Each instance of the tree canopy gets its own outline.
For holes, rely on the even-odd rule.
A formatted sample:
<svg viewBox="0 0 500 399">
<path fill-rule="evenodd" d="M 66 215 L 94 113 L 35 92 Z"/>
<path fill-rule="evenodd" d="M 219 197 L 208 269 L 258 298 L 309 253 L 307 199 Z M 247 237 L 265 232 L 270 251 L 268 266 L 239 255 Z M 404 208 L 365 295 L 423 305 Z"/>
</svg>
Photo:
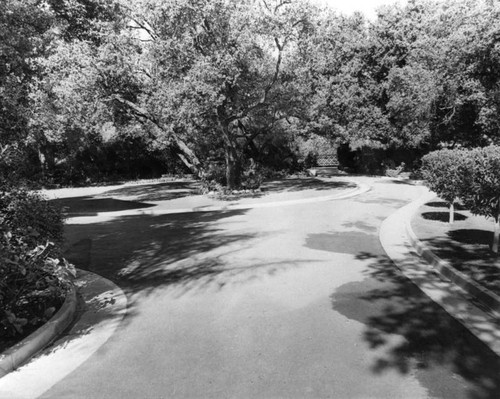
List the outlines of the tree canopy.
<svg viewBox="0 0 500 399">
<path fill-rule="evenodd" d="M 329 142 L 344 143 L 352 148 L 409 149 L 422 153 L 441 148 L 481 146 L 499 143 L 499 71 L 500 6 L 497 1 L 483 0 L 434 1 L 410 0 L 406 6 L 381 7 L 376 21 L 367 21 L 361 14 L 343 15 L 303 0 L 234 1 L 224 0 L 62 0 L 0 0 L 0 107 L 0 141 L 4 174 L 13 170 L 35 179 L 59 179 L 79 171 L 78 179 L 118 169 L 133 172 L 133 164 L 155 160 L 155 168 L 170 168 L 179 159 L 177 166 L 201 176 L 211 162 L 226 164 L 225 181 L 234 188 L 250 159 L 276 164 L 276 158 L 301 157 L 298 146 L 312 135 L 325 137 Z M 110 166 L 105 159 L 117 160 Z"/>
</svg>

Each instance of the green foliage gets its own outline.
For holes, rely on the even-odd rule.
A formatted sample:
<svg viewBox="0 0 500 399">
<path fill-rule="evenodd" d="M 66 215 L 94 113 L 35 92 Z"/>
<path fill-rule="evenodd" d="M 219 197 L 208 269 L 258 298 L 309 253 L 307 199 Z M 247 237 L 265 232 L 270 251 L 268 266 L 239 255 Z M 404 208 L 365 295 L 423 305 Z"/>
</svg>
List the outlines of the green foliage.
<svg viewBox="0 0 500 399">
<path fill-rule="evenodd" d="M 228 186 L 239 185 L 244 162 L 250 158 L 275 169 L 295 170 L 308 153 L 296 152 L 297 137 L 324 136 L 327 140 L 350 145 L 352 149 L 373 148 L 374 152 L 360 151 L 358 170 L 373 171 L 381 167 L 374 153 L 396 147 L 426 152 L 440 147 L 475 147 L 500 142 L 500 47 L 497 42 L 500 30 L 500 2 L 488 0 L 465 0 L 447 1 L 409 0 L 405 6 L 381 7 L 376 20 L 370 23 L 359 14 L 348 16 L 317 7 L 306 0 L 239 1 L 221 0 L 111 0 L 1 0 L 0 11 L 0 153 L 8 146 L 12 151 L 8 161 L 0 160 L 3 175 L 69 184 L 122 175 L 144 175 L 144 170 L 179 166 L 170 161 L 161 163 L 158 151 L 177 156 L 189 170 L 198 175 L 213 151 L 223 151 Z M 142 156 L 129 156 L 135 146 Z"/>
<path fill-rule="evenodd" d="M 403 163 L 402 162 L 399 166 L 395 167 L 387 167 L 385 171 L 386 176 L 393 178 L 399 177 L 401 174 L 405 169 L 405 164 Z"/>
<path fill-rule="evenodd" d="M 57 208 L 44 199 L 41 195 L 21 189 L 15 189 L 15 190 L 3 192 L 0 197 L 0 206 L 2 218 L 2 222 L 10 228 L 14 233 L 30 238 L 25 238 L 30 245 L 34 245 L 38 242 L 44 242 L 48 241 L 61 244 L 63 235 L 63 220 L 61 210 Z"/>
<path fill-rule="evenodd" d="M 100 23 L 114 21 L 120 17 L 120 10 L 118 1 L 106 0 L 47 0 L 46 2 L 50 7 L 58 21 L 58 27 L 63 38 L 68 41 L 76 39 L 81 40 L 93 41 L 98 43 L 100 38 L 99 31 L 99 27 Z"/>
<path fill-rule="evenodd" d="M 452 204 L 454 200 L 458 198 L 475 214 L 493 218 L 497 224 L 500 216 L 500 146 L 492 146 L 463 150 L 442 150 L 433 152 L 423 157 L 422 162 L 422 174 L 431 190 L 435 191 L 440 197 Z M 491 251 L 497 253 L 499 248 L 499 231 L 496 227 Z M 450 206 L 450 216 L 454 209 Z"/>
<path fill-rule="evenodd" d="M 309 152 L 308 152 L 304 159 L 303 164 L 304 169 L 309 169 L 313 167 L 316 167 L 318 163 L 318 154 L 315 152 L 311 151 Z"/>
<path fill-rule="evenodd" d="M 422 158 L 422 175 L 428 187 L 446 201 L 452 204 L 455 199 L 459 199 L 475 214 L 491 217 L 496 220 L 498 216 L 500 203 L 500 146 L 489 146 L 481 148 L 453 150 L 446 149 L 432 152 Z"/>
<path fill-rule="evenodd" d="M 264 179 L 264 174 L 260 167 L 251 159 L 249 166 L 243 171 L 242 176 L 241 183 L 241 187 L 246 190 L 255 190 L 259 189 Z"/>
<path fill-rule="evenodd" d="M 492 146 L 487 147 L 472 149 L 467 154 L 462 180 L 463 182 L 461 195 L 465 205 L 475 214 L 486 216 L 498 220 L 500 209 L 500 146 Z"/>
<path fill-rule="evenodd" d="M 217 192 L 221 191 L 226 184 L 226 171 L 223 163 L 211 162 L 206 167 L 201 177 L 202 183 L 202 192 L 206 193 L 214 191 Z"/>
<path fill-rule="evenodd" d="M 34 60 L 45 54 L 49 46 L 52 35 L 50 30 L 53 20 L 51 13 L 40 6 L 40 0 L 0 0 L 0 170 L 1 178 L 7 176 L 26 177 L 32 169 L 29 149 L 26 144 L 31 114 L 30 99 L 30 85 L 39 73 L 40 69 Z M 8 148 L 8 154 L 4 151 Z"/>
<path fill-rule="evenodd" d="M 465 181 L 465 173 L 468 166 L 468 158 L 469 152 L 465 150 L 456 150 L 444 149 L 442 150 L 434 151 L 424 156 L 422 159 L 421 173 L 429 189 L 437 193 L 443 199 L 451 204 L 458 198 L 463 196 L 468 187 Z"/>
<path fill-rule="evenodd" d="M 229 195 L 233 190 L 226 187 L 226 169 L 224 164 L 215 162 L 211 162 L 205 170 L 202 176 L 202 193 L 214 192 L 222 196 Z M 249 190 L 253 191 L 259 189 L 263 181 L 267 178 L 273 177 L 275 173 L 269 169 L 258 165 L 252 159 L 248 166 L 241 172 L 241 181 L 238 189 L 245 190 Z"/>
<path fill-rule="evenodd" d="M 3 187 L 0 194 L 0 336 L 7 337 L 25 335 L 50 318 L 63 301 L 72 273 L 74 276 L 74 268 L 63 259 L 60 259 L 60 251 L 56 243 L 61 240 L 63 226 L 60 211 L 54 208 L 38 195 L 21 190 L 7 190 Z"/>
</svg>

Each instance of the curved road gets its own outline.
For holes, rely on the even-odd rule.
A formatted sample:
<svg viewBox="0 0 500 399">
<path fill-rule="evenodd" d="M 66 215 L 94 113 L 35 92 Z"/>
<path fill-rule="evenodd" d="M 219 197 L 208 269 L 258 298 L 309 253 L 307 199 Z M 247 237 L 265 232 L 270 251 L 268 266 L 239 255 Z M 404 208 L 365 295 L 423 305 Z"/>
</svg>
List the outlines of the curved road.
<svg viewBox="0 0 500 399">
<path fill-rule="evenodd" d="M 370 192 L 348 199 L 301 205 L 220 212 L 151 216 L 130 216 L 100 223 L 67 226 L 67 236 L 73 251 L 88 269 L 109 278 L 125 290 L 129 301 L 128 313 L 117 333 L 86 362 L 44 394 L 42 398 L 439 398 L 500 398 L 500 366 L 497 358 L 478 341 L 401 275 L 385 255 L 378 238 L 379 224 L 398 208 L 419 196 L 421 188 L 380 179 L 358 178 L 374 186 Z"/>
</svg>

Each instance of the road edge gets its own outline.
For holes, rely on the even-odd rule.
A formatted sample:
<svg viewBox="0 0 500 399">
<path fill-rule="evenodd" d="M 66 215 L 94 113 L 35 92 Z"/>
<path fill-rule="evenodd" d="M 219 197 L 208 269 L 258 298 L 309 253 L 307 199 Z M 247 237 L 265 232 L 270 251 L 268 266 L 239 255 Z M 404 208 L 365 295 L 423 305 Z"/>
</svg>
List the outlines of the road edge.
<svg viewBox="0 0 500 399">
<path fill-rule="evenodd" d="M 383 248 L 387 255 L 403 274 L 425 294 L 442 308 L 494 352 L 496 355 L 500 356 L 500 340 L 499 319 L 497 315 L 478 306 L 476 297 L 439 273 L 434 266 L 428 263 L 423 257 L 419 256 L 418 251 L 414 246 L 407 230 L 407 224 L 421 205 L 435 197 L 435 194 L 426 190 L 421 197 L 397 210 L 382 222 L 379 232 L 379 238 Z"/>
<path fill-rule="evenodd" d="M 445 278 L 457 285 L 469 294 L 478 300 L 492 312 L 494 317 L 500 318 L 500 297 L 491 291 L 482 286 L 463 273 L 453 267 L 449 262 L 444 260 L 431 251 L 427 245 L 418 238 L 411 225 L 411 223 L 419 208 L 406 220 L 406 231 L 409 239 L 416 252 L 441 274 Z"/>
<path fill-rule="evenodd" d="M 50 345 L 36 354 L 17 369 L 0 379 L 0 398 L 19 399 L 32 399 L 40 397 L 60 381 L 72 373 L 92 356 L 117 333 L 128 310 L 128 299 L 123 290 L 113 282 L 99 275 L 89 271 L 77 269 L 76 287 L 85 304 L 84 309 L 77 309 L 78 314 L 73 324 Z"/>
<path fill-rule="evenodd" d="M 72 283 L 63 304 L 53 317 L 31 334 L 18 343 L 0 354 L 0 379 L 26 362 L 52 342 L 68 327 L 75 318 L 77 305 L 76 288 Z"/>
<path fill-rule="evenodd" d="M 291 200 L 273 201 L 258 203 L 247 203 L 220 205 L 210 205 L 201 207 L 187 208 L 161 209 L 150 208 L 146 210 L 142 209 L 110 212 L 101 212 L 94 216 L 77 216 L 66 219 L 66 224 L 92 223 L 97 217 L 101 220 L 110 220 L 117 217 L 130 216 L 161 216 L 175 214 L 214 212 L 225 212 L 235 210 L 242 210 L 283 206 L 301 205 L 305 204 L 338 200 L 349 198 L 365 193 L 371 190 L 371 186 L 367 184 L 348 179 L 342 179 L 345 181 L 354 184 L 354 188 L 343 190 L 342 192 L 324 196 L 303 198 Z"/>
</svg>

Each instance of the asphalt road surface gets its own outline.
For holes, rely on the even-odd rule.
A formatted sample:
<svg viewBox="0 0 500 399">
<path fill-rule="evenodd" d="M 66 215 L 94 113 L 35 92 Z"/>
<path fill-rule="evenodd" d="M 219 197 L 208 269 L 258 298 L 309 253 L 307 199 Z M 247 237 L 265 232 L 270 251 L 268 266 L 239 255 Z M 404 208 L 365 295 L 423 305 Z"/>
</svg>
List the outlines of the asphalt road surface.
<svg viewBox="0 0 500 399">
<path fill-rule="evenodd" d="M 129 302 L 128 313 L 116 334 L 81 366 L 46 392 L 42 398 L 419 398 L 500 398 L 500 365 L 497 357 L 403 277 L 385 255 L 378 238 L 379 224 L 398 208 L 419 196 L 420 187 L 385 180 L 361 178 L 374 186 L 370 192 L 348 199 L 299 205 L 220 212 L 191 213 L 159 216 L 126 216 L 109 221 L 67 226 L 68 254 L 79 266 L 109 278 L 126 292 Z"/>
</svg>

